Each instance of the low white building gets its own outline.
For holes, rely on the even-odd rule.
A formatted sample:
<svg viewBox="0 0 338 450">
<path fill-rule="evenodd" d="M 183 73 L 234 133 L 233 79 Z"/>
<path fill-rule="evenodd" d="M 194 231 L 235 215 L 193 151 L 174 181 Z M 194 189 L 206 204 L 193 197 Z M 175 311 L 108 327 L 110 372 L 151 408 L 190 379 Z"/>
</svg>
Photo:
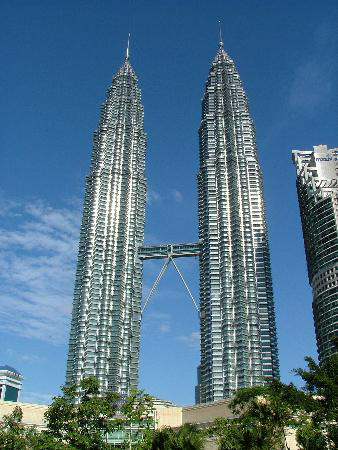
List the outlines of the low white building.
<svg viewBox="0 0 338 450">
<path fill-rule="evenodd" d="M 10 366 L 6 365 L 2 365 L 0 368 L 0 401 L 16 402 L 19 400 L 20 392 L 22 388 L 22 384 L 23 378 L 21 374 L 17 370 Z"/>
<path fill-rule="evenodd" d="M 230 418 L 234 417 L 228 406 L 229 400 L 223 400 L 209 403 L 183 407 L 174 405 L 168 402 L 165 402 L 155 399 L 153 416 L 154 420 L 154 425 L 156 429 L 162 428 L 166 426 L 177 428 L 186 423 L 196 424 L 199 428 L 205 428 L 211 425 L 214 420 L 219 417 Z M 46 426 L 44 415 L 49 405 L 37 405 L 25 403 L 0 402 L 0 421 L 3 416 L 11 413 L 16 405 L 21 407 L 23 414 L 23 423 L 28 426 L 36 426 L 38 430 L 43 430 Z M 126 432 L 122 430 L 109 436 L 108 441 L 113 445 L 119 446 L 126 438 Z M 300 450 L 296 442 L 294 430 L 287 430 L 286 434 L 288 447 L 291 450 Z M 205 450 L 216 450 L 217 446 L 212 438 L 205 441 Z"/>
</svg>

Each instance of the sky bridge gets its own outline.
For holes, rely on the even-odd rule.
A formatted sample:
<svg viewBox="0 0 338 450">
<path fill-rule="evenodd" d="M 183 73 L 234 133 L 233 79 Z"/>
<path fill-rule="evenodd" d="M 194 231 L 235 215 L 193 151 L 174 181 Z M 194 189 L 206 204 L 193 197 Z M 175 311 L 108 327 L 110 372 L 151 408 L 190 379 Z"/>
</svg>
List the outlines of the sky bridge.
<svg viewBox="0 0 338 450">
<path fill-rule="evenodd" d="M 199 256 L 201 252 L 201 244 L 199 241 L 194 243 L 164 244 L 142 246 L 138 248 L 138 257 L 143 261 L 153 259 L 164 259 L 166 260 L 160 272 L 148 294 L 142 309 L 141 317 L 151 297 L 154 293 L 160 281 L 167 269 L 171 261 L 181 279 L 198 313 L 199 309 L 195 300 L 182 274 L 174 260 L 174 258 Z"/>
<path fill-rule="evenodd" d="M 198 241 L 194 243 L 165 244 L 155 245 L 150 245 L 139 247 L 138 251 L 138 255 L 141 260 L 154 259 L 162 259 L 184 257 L 199 256 L 201 251 L 201 245 Z"/>
</svg>

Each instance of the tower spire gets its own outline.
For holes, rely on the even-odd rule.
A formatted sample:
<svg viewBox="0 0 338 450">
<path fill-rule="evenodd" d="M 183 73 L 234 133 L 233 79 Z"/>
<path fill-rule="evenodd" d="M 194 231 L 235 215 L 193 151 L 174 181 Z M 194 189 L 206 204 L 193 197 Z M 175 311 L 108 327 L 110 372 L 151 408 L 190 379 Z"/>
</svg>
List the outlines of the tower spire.
<svg viewBox="0 0 338 450">
<path fill-rule="evenodd" d="M 127 49 L 126 50 L 126 60 L 129 60 L 129 55 L 130 39 L 130 33 L 128 33 Z"/>
<path fill-rule="evenodd" d="M 220 46 L 223 46 L 222 31 L 222 27 L 221 20 L 218 21 L 219 25 L 219 37 L 220 41 L 219 42 Z"/>
</svg>

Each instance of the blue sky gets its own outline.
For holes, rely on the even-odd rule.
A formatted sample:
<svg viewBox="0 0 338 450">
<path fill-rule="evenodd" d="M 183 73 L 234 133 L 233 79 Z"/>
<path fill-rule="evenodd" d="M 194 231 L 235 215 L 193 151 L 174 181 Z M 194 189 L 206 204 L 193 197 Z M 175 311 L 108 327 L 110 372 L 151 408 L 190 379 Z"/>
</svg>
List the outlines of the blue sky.
<svg viewBox="0 0 338 450">
<path fill-rule="evenodd" d="M 197 237 L 196 175 L 198 168 L 198 129 L 201 112 L 200 102 L 209 68 L 218 46 L 218 20 L 222 19 L 225 48 L 235 61 L 248 96 L 252 115 L 256 125 L 259 159 L 263 171 L 271 250 L 282 381 L 295 380 L 290 369 L 303 365 L 303 355 L 316 355 L 311 305 L 291 155 L 291 149 L 308 149 L 321 143 L 337 148 L 338 84 L 337 36 L 338 8 L 336 0 L 284 1 L 253 0 L 233 1 L 166 1 L 13 0 L 0 2 L 1 69 L 0 74 L 0 168 L 0 321 L 1 363 L 14 365 L 25 377 L 22 401 L 44 403 L 57 393 L 64 379 L 75 262 L 85 176 L 88 172 L 93 131 L 98 123 L 99 109 L 113 75 L 123 62 L 128 32 L 131 31 L 131 62 L 138 75 L 145 109 L 145 126 L 148 137 L 147 170 L 149 195 L 146 220 L 146 241 L 150 243 L 195 241 Z M 190 299 L 171 268 L 143 316 L 140 368 L 140 386 L 156 396 L 182 404 L 193 404 L 199 352 L 198 319 Z M 177 261 L 197 298 L 198 294 L 198 261 L 193 258 Z M 145 262 L 144 291 L 148 290 L 161 267 L 161 262 Z"/>
</svg>

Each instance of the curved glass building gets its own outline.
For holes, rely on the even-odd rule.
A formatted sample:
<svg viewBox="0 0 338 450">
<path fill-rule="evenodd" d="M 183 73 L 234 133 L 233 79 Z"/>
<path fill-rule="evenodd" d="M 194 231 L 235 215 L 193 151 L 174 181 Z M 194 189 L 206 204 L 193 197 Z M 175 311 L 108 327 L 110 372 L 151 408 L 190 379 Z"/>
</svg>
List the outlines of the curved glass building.
<svg viewBox="0 0 338 450">
<path fill-rule="evenodd" d="M 297 190 L 302 223 L 304 241 L 307 263 L 309 280 L 313 293 L 313 311 L 319 358 L 320 362 L 335 352 L 336 350 L 331 338 L 338 335 L 338 149 L 328 149 L 326 145 L 320 145 L 309 151 L 293 151 L 293 159 L 297 172 Z"/>
</svg>

